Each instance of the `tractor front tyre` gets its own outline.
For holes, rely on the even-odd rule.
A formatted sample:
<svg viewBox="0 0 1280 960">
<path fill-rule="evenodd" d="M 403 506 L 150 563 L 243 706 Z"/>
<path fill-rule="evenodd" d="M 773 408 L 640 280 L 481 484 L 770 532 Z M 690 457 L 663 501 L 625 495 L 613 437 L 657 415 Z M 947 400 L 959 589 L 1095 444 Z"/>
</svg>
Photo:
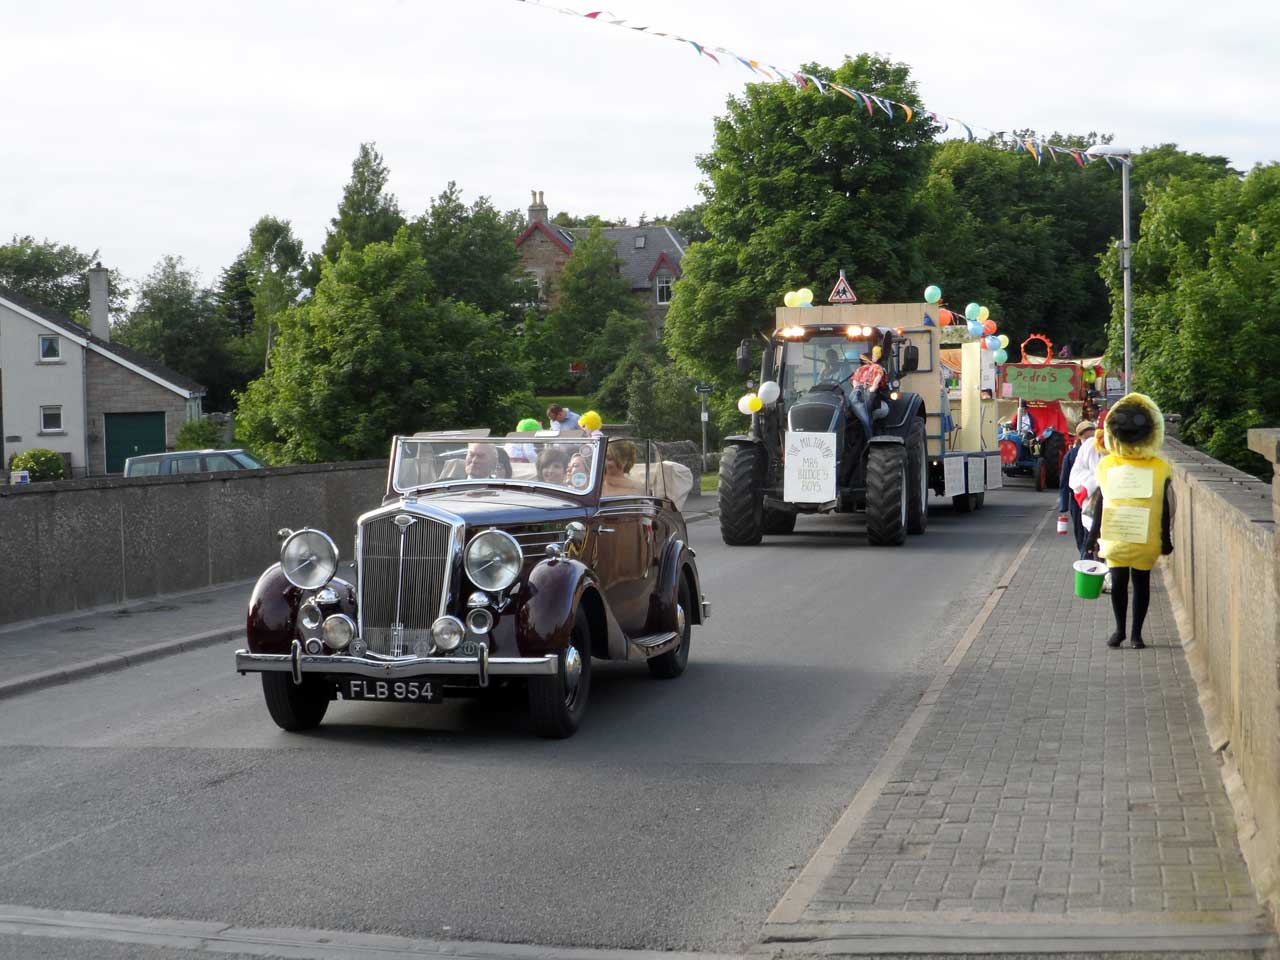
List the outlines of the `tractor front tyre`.
<svg viewBox="0 0 1280 960">
<path fill-rule="evenodd" d="M 1034 469 L 1035 483 L 1035 487 L 1038 492 L 1044 491 L 1047 487 L 1047 464 L 1044 458 L 1040 457 L 1036 461 Z"/>
<path fill-rule="evenodd" d="M 874 546 L 895 546 L 905 543 L 908 527 L 908 457 L 906 447 L 896 444 L 873 444 L 868 452 L 866 472 L 866 509 L 868 542 Z"/>
<path fill-rule="evenodd" d="M 907 529 L 910 534 L 922 534 L 927 530 L 929 484 L 924 421 L 914 417 L 907 439 L 907 476 L 908 492 L 907 515 Z"/>
<path fill-rule="evenodd" d="M 723 451 L 719 467 L 718 488 L 719 522 L 723 542 L 731 546 L 760 544 L 764 530 L 763 487 L 766 464 L 766 453 L 762 447 L 752 444 L 731 446 Z"/>
<path fill-rule="evenodd" d="M 794 532 L 797 514 L 788 511 L 772 509 L 766 505 L 763 509 L 763 532 L 767 534 L 790 534 Z"/>
</svg>

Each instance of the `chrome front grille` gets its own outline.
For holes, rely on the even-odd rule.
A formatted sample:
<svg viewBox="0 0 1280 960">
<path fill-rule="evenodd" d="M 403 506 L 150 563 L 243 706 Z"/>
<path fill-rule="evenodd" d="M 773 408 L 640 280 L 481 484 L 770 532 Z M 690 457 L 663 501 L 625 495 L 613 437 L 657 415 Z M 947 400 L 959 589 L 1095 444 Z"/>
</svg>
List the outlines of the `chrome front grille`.
<svg viewBox="0 0 1280 960">
<path fill-rule="evenodd" d="M 421 640 L 431 645 L 431 624 L 443 612 L 454 544 L 454 528 L 450 523 L 419 514 L 402 511 L 368 519 L 361 527 L 359 560 L 360 584 L 359 610 L 361 635 L 370 652 L 386 656 L 409 656 L 415 654 L 415 645 Z"/>
</svg>

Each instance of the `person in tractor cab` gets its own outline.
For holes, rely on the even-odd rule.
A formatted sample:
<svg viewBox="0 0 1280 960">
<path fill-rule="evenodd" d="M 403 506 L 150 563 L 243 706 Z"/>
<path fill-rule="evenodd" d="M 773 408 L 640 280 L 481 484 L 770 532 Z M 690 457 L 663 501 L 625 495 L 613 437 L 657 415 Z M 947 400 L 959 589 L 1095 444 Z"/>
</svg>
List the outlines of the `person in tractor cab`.
<svg viewBox="0 0 1280 960">
<path fill-rule="evenodd" d="M 867 394 L 867 405 L 873 419 L 880 419 L 888 415 L 889 386 L 887 372 L 880 362 L 884 351 L 879 344 L 872 348 L 871 353 L 861 355 L 861 365 L 851 378 L 855 389 L 862 388 Z"/>
</svg>

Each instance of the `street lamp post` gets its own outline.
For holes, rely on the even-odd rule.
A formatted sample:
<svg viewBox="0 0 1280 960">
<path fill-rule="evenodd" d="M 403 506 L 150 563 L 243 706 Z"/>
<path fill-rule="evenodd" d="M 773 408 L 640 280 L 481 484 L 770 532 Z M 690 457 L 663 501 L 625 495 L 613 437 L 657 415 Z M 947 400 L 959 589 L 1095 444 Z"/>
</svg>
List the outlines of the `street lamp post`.
<svg viewBox="0 0 1280 960">
<path fill-rule="evenodd" d="M 1124 321 L 1124 390 L 1126 394 L 1132 390 L 1132 336 L 1131 332 L 1132 308 L 1132 281 L 1130 215 L 1130 172 L 1132 153 L 1130 149 L 1108 145 L 1096 144 L 1087 150 L 1088 155 L 1096 157 L 1109 157 L 1120 161 L 1122 169 L 1122 227 L 1121 260 L 1123 275 Z"/>
</svg>

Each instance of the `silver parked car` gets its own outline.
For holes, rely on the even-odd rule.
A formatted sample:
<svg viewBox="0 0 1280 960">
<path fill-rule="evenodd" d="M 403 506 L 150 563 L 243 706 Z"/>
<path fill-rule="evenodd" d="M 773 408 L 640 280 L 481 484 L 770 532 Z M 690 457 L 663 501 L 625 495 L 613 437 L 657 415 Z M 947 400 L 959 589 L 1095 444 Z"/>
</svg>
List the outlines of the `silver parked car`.
<svg viewBox="0 0 1280 960">
<path fill-rule="evenodd" d="M 133 477 L 181 475 L 208 472 L 249 469 L 263 469 L 266 465 L 244 450 L 239 448 L 222 450 L 191 450 L 142 455 L 128 458 L 124 463 L 123 477 Z"/>
</svg>

